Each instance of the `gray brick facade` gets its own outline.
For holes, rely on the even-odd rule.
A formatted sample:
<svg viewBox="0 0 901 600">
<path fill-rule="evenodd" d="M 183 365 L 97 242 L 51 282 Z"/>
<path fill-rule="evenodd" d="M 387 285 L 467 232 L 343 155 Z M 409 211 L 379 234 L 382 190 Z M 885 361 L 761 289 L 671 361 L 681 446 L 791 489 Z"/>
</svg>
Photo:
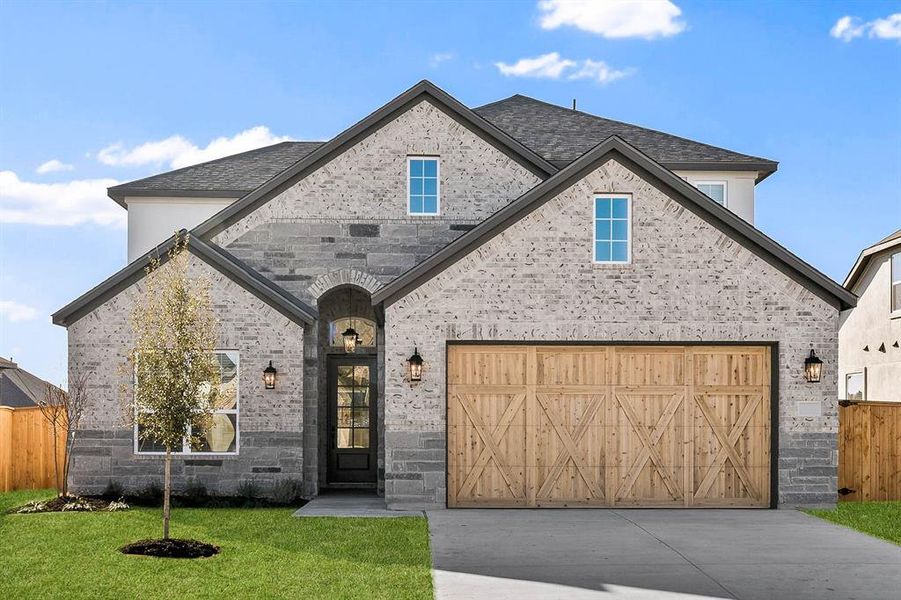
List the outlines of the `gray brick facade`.
<svg viewBox="0 0 901 600">
<path fill-rule="evenodd" d="M 837 410 L 834 388 L 839 310 L 617 162 L 608 162 L 383 311 L 365 304 L 366 298 L 538 184 L 538 177 L 437 107 L 424 100 L 381 126 L 215 236 L 213 241 L 273 282 L 319 310 L 321 320 L 303 328 L 196 258 L 191 268 L 211 278 L 223 348 L 240 350 L 240 455 L 178 458 L 175 470 L 177 488 L 195 479 L 214 491 L 230 493 L 244 480 L 253 479 L 265 487 L 285 478 L 302 479 L 307 495 L 316 494 L 325 482 L 325 362 L 329 353 L 328 321 L 351 312 L 344 290 L 354 289 L 355 315 L 379 320 L 379 483 L 391 506 L 444 506 L 446 459 L 445 347 L 452 340 L 545 341 L 727 341 L 778 342 L 779 499 L 781 506 L 835 501 Z M 161 459 L 133 454 L 133 435 L 120 418 L 119 373 L 130 340 L 128 316 L 142 285 L 138 282 L 69 325 L 70 371 L 92 370 L 91 402 L 72 469 L 74 488 L 98 492 L 112 479 L 128 487 L 142 487 L 162 475 Z M 633 194 L 633 261 L 625 266 L 592 263 L 592 197 L 600 191 Z M 440 155 L 441 216 L 424 217 L 407 215 L 407 156 Z M 800 364 L 812 347 L 827 365 L 821 385 L 806 385 Z M 427 361 L 424 380 L 414 386 L 406 381 L 407 359 L 415 345 Z M 264 390 L 260 374 L 270 358 L 280 372 L 276 390 Z M 800 405 L 817 408 L 818 416 L 801 416 Z"/>
<path fill-rule="evenodd" d="M 779 504 L 784 505 L 835 502 L 837 409 L 834 368 L 826 369 L 822 384 L 806 384 L 801 366 L 812 347 L 827 365 L 836 365 L 838 310 L 615 161 L 610 161 L 386 309 L 386 496 L 391 506 L 444 506 L 446 491 L 443 450 L 446 422 L 445 373 L 447 340 L 610 341 L 774 341 L 779 343 Z M 633 260 L 628 266 L 593 264 L 593 195 L 602 191 L 633 194 Z M 422 383 L 406 382 L 406 359 L 415 344 L 427 362 Z M 822 416 L 799 417 L 799 402 L 815 402 Z"/>
<path fill-rule="evenodd" d="M 266 491 L 279 479 L 303 479 L 302 406 L 304 333 L 302 328 L 197 258 L 191 256 L 190 276 L 204 276 L 212 282 L 211 293 L 218 320 L 219 348 L 239 350 L 239 454 L 206 456 L 199 454 L 180 456 L 173 461 L 174 486 L 177 491 L 193 480 L 205 484 L 210 491 L 233 494 L 241 481 L 254 480 Z M 153 481 L 162 482 L 163 462 L 160 456 L 134 454 L 134 435 L 123 417 L 122 386 L 130 387 L 130 375 L 125 369 L 125 358 L 132 339 L 130 323 L 131 311 L 144 286 L 139 281 L 69 326 L 69 373 L 90 372 L 89 389 L 90 401 L 73 456 L 71 484 L 75 490 L 100 493 L 111 480 L 129 489 L 143 488 Z M 278 386 L 273 390 L 264 390 L 261 373 L 270 359 L 279 371 Z"/>
</svg>

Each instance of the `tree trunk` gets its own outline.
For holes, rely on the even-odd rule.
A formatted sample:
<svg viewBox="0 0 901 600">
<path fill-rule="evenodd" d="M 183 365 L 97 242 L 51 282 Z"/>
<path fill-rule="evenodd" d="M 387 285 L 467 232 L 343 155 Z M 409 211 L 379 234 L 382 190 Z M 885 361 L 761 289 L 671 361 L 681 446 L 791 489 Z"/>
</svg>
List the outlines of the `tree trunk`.
<svg viewBox="0 0 901 600">
<path fill-rule="evenodd" d="M 59 495 L 65 498 L 66 494 L 66 490 L 64 485 L 60 479 L 60 472 L 58 450 L 58 426 L 56 422 L 54 422 L 52 427 L 53 443 L 53 453 L 54 471 L 56 487 Z"/>
<path fill-rule="evenodd" d="M 163 516 L 163 539 L 169 539 L 170 505 L 171 479 L 171 450 L 167 446 L 165 458 L 164 481 Z"/>
<path fill-rule="evenodd" d="M 70 470 L 71 456 L 72 449 L 74 448 L 75 432 L 69 430 L 67 425 L 66 443 L 64 449 L 65 453 L 63 463 L 63 476 L 62 487 L 64 496 L 68 496 L 68 474 Z"/>
</svg>

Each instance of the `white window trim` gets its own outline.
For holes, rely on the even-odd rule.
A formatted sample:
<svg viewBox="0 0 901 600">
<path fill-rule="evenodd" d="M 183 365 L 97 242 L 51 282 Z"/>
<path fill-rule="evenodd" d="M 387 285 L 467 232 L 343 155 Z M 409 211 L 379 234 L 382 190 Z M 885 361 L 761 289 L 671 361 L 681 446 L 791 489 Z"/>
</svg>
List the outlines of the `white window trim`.
<svg viewBox="0 0 901 600">
<path fill-rule="evenodd" d="M 440 216 L 441 210 L 441 172 L 440 157 L 435 155 L 407 155 L 406 193 L 407 215 L 412 217 L 423 216 Z M 411 212 L 410 192 L 411 172 L 411 160 L 423 160 L 436 160 L 436 212 L 432 213 L 422 212 Z"/>
<path fill-rule="evenodd" d="M 632 211 L 632 193 L 596 193 L 592 195 L 591 206 L 591 214 L 592 242 L 591 251 L 593 263 L 597 265 L 626 265 L 632 263 L 632 246 L 633 234 Z M 625 198 L 627 201 L 627 219 L 628 225 L 627 248 L 627 261 L 601 261 L 597 260 L 597 253 L 596 249 L 598 240 L 596 236 L 597 232 L 596 227 L 596 199 L 601 198 Z"/>
<path fill-rule="evenodd" d="M 216 410 L 215 413 L 235 415 L 235 450 L 231 452 L 192 452 L 187 438 L 183 442 L 182 451 L 172 451 L 172 456 L 191 457 L 231 457 L 239 455 L 240 451 L 240 381 L 241 355 L 238 349 L 215 349 L 212 353 L 232 352 L 238 354 L 238 362 L 236 374 L 236 403 L 233 409 Z M 139 451 L 138 423 L 136 418 L 133 428 L 133 453 L 138 456 L 165 456 L 165 451 Z M 137 411 L 139 407 L 135 406 L 133 410 Z M 135 373 L 135 381 L 138 374 Z"/>
<path fill-rule="evenodd" d="M 729 206 L 728 199 L 728 181 L 724 180 L 701 180 L 692 182 L 692 185 L 698 189 L 700 185 L 723 185 L 723 202 L 722 206 L 726 208 Z M 715 202 L 717 201 L 710 198 Z"/>
<path fill-rule="evenodd" d="M 853 375 L 861 375 L 862 381 L 862 397 L 861 401 L 867 401 L 867 385 L 866 368 L 863 369 L 858 371 L 852 371 L 845 373 L 844 382 L 844 399 L 848 399 L 848 378 Z"/>
<path fill-rule="evenodd" d="M 896 252 L 889 255 L 889 263 L 888 267 L 890 284 L 889 289 L 889 315 L 891 319 L 901 318 L 901 307 L 893 310 L 893 305 L 894 289 L 896 285 L 901 285 L 901 280 L 897 281 L 893 279 L 893 273 L 895 256 L 901 263 L 901 252 Z"/>
</svg>

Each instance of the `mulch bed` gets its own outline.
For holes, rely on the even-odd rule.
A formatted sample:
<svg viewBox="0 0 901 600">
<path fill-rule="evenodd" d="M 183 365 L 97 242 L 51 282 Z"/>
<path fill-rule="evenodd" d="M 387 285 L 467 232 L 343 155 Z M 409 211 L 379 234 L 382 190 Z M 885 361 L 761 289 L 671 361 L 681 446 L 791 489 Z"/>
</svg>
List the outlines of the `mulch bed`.
<svg viewBox="0 0 901 600">
<path fill-rule="evenodd" d="M 148 556 L 162 558 L 202 558 L 214 556 L 219 553 L 219 547 L 211 544 L 189 539 L 145 539 L 123 546 L 120 550 L 123 554 Z"/>
<path fill-rule="evenodd" d="M 65 497 L 57 496 L 47 500 L 34 501 L 22 506 L 11 509 L 7 512 L 20 514 L 58 512 L 95 512 L 127 509 L 128 505 L 115 500 L 111 500 L 97 497 L 79 496 L 69 496 Z"/>
</svg>

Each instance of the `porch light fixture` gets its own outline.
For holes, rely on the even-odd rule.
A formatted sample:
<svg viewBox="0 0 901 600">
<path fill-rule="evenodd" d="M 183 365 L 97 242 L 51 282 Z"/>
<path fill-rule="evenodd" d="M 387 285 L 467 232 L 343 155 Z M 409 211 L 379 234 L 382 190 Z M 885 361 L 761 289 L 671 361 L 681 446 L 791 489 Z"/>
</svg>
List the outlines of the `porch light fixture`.
<svg viewBox="0 0 901 600">
<path fill-rule="evenodd" d="M 342 334 L 344 349 L 346 353 L 355 353 L 356 347 L 359 341 L 359 337 L 357 332 L 353 327 L 352 293 L 352 289 L 348 287 L 348 298 L 350 318 L 350 322 L 348 327 Z"/>
<path fill-rule="evenodd" d="M 822 369 L 822 360 L 816 356 L 815 351 L 811 349 L 810 354 L 804 361 L 805 376 L 808 383 L 818 383 L 821 381 Z"/>
<path fill-rule="evenodd" d="M 277 373 L 277 369 L 273 367 L 271 359 L 268 366 L 268 367 L 264 369 L 263 374 L 263 378 L 265 389 L 274 389 L 275 387 Z"/>
<path fill-rule="evenodd" d="M 424 360 L 418 352 L 418 348 L 414 346 L 414 353 L 408 359 L 410 381 L 415 382 L 421 381 L 422 377 L 422 371 Z"/>
</svg>

